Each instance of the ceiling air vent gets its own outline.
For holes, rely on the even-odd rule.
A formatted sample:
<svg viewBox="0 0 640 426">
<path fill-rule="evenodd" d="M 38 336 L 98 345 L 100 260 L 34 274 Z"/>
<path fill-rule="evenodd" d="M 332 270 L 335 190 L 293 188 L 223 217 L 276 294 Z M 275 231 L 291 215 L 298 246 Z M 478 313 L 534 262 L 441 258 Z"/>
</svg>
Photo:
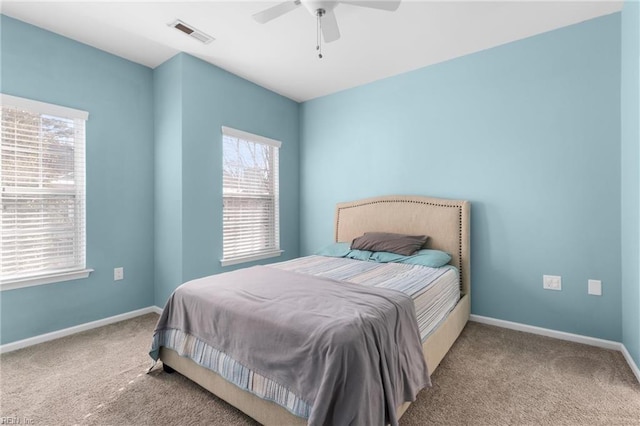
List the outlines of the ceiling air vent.
<svg viewBox="0 0 640 426">
<path fill-rule="evenodd" d="M 189 25 L 180 20 L 176 20 L 176 21 L 168 25 L 178 30 L 195 39 L 204 44 L 207 44 L 214 40 L 214 38 L 201 31 L 200 31 Z"/>
</svg>

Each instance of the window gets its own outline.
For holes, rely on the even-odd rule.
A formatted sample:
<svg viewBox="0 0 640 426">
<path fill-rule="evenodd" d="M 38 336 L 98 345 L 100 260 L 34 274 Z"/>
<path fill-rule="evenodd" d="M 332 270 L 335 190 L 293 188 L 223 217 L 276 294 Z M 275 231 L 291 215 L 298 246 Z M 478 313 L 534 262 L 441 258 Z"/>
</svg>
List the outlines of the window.
<svg viewBox="0 0 640 426">
<path fill-rule="evenodd" d="M 281 254 L 279 239 L 279 166 L 278 153 L 282 142 L 222 126 L 223 142 L 223 253 L 222 266 L 277 256 Z"/>
<path fill-rule="evenodd" d="M 3 290 L 25 286 L 85 277 L 92 271 L 85 269 L 85 122 L 88 117 L 86 112 L 2 94 L 1 128 L 0 195 L 0 285 Z"/>
</svg>

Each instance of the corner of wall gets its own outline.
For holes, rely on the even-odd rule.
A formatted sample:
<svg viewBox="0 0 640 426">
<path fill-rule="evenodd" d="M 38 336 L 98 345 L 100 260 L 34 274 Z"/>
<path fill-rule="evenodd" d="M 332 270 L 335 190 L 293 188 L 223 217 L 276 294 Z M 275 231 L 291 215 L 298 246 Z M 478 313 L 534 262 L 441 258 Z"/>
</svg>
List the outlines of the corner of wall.
<svg viewBox="0 0 640 426">
<path fill-rule="evenodd" d="M 640 117 L 640 4 L 635 1 L 626 1 L 623 6 L 621 28 L 621 207 L 622 221 L 621 226 L 622 268 L 622 308 L 621 312 L 622 328 L 622 340 L 630 358 L 634 360 L 636 366 L 640 365 Z"/>
<path fill-rule="evenodd" d="M 155 219 L 154 272 L 154 305 L 163 306 L 171 291 L 182 282 L 182 159 L 182 55 L 176 55 L 158 67 L 153 71 L 154 87 L 154 212 Z"/>
</svg>

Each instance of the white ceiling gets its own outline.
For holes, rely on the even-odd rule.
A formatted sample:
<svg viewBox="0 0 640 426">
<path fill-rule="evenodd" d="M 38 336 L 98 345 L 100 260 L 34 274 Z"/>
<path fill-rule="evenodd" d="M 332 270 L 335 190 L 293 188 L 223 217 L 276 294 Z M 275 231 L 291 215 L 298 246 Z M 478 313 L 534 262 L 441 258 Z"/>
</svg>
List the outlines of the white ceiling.
<svg viewBox="0 0 640 426">
<path fill-rule="evenodd" d="M 2 13 L 147 66 L 154 68 L 181 51 L 186 52 L 296 101 L 304 101 L 401 73 L 621 10 L 623 2 L 610 0 L 581 2 L 577 1 L 427 1 L 404 0 L 396 12 L 388 12 L 339 3 L 335 10 L 342 38 L 323 47 L 324 59 L 316 58 L 316 19 L 303 6 L 266 24 L 257 24 L 250 15 L 280 2 L 276 1 L 137 1 L 32 1 L 2 0 Z M 167 25 L 178 19 L 216 38 L 211 44 L 204 45 Z"/>
</svg>

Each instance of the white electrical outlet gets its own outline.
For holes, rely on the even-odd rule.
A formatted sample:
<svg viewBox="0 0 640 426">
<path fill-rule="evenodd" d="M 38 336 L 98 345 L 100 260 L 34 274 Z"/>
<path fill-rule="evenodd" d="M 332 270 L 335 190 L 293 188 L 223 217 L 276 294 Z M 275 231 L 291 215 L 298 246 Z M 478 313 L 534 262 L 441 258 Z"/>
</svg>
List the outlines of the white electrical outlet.
<svg viewBox="0 0 640 426">
<path fill-rule="evenodd" d="M 560 291 L 561 289 L 561 276 L 560 276 L 543 275 L 543 287 L 544 289 Z"/>
<path fill-rule="evenodd" d="M 123 280 L 124 278 L 124 268 L 122 267 L 117 267 L 119 268 L 114 268 L 114 281 Z"/>
<path fill-rule="evenodd" d="M 593 280 L 589 279 L 588 282 L 588 294 L 591 295 L 601 296 L 602 294 L 602 290 L 601 281 L 599 280 Z"/>
</svg>

